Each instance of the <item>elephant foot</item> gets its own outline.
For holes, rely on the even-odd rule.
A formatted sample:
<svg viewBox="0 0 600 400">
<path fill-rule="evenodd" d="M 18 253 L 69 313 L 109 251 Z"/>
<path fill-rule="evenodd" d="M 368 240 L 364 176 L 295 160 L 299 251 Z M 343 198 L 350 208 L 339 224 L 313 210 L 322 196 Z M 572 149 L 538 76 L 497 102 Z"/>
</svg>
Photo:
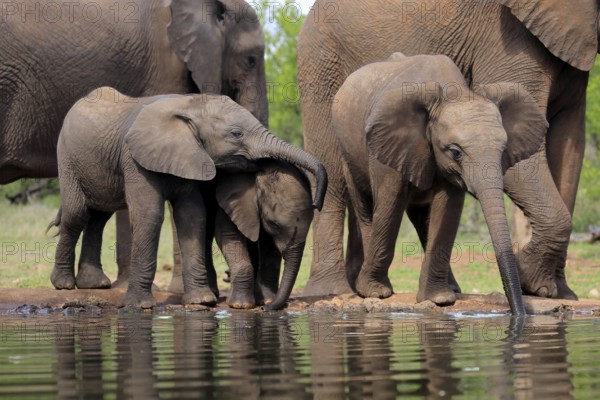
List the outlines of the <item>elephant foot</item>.
<svg viewBox="0 0 600 400">
<path fill-rule="evenodd" d="M 55 265 L 52 271 L 50 279 L 54 287 L 59 290 L 70 290 L 75 289 L 75 285 L 74 268 L 59 268 Z"/>
<path fill-rule="evenodd" d="M 319 274 L 311 275 L 303 291 L 303 296 L 321 296 L 333 294 L 334 295 L 338 295 L 348 293 L 352 293 L 353 291 L 348 282 L 344 268 L 337 268 L 324 274 Z"/>
<path fill-rule="evenodd" d="M 135 292 L 128 290 L 128 291 L 125 297 L 121 302 L 121 307 L 127 306 L 131 306 L 140 308 L 145 309 L 151 309 L 157 305 L 157 301 L 150 292 Z"/>
<path fill-rule="evenodd" d="M 556 281 L 557 287 L 557 295 L 556 297 L 560 299 L 573 300 L 579 300 L 577 295 L 574 292 L 567 284 L 566 280 L 563 277 L 562 279 L 557 277 Z"/>
<path fill-rule="evenodd" d="M 227 300 L 227 304 L 231 307 L 235 309 L 250 309 L 254 308 L 256 304 L 254 297 L 251 292 L 247 291 L 237 290 L 233 288 L 231 293 Z"/>
<path fill-rule="evenodd" d="M 183 277 L 182 275 L 176 275 L 174 273 L 167 289 L 167 291 L 177 294 L 184 294 Z"/>
<path fill-rule="evenodd" d="M 361 272 L 358 277 L 356 281 L 356 290 L 357 294 L 364 298 L 388 298 L 393 294 L 393 290 L 389 280 L 386 276 L 383 281 L 378 280 L 371 277 Z"/>
<path fill-rule="evenodd" d="M 258 299 L 256 300 L 262 305 L 268 305 L 272 303 L 275 300 L 277 293 L 270 289 L 270 288 L 262 286 L 260 290 L 260 294 Z"/>
<path fill-rule="evenodd" d="M 539 256 L 545 253 L 536 247 L 531 247 L 529 243 L 522 251 L 518 253 L 517 258 L 520 281 L 524 294 L 548 298 L 556 298 L 558 293 L 555 276 L 556 268 L 556 257 Z"/>
<path fill-rule="evenodd" d="M 207 287 L 208 288 L 198 288 L 190 291 L 186 293 L 182 296 L 182 305 L 202 305 L 212 307 L 217 304 L 217 298 L 211 289 Z"/>
<path fill-rule="evenodd" d="M 459 285 L 451 270 L 449 270 L 448 281 L 448 286 L 454 293 L 458 294 L 462 293 L 462 290 Z"/>
<path fill-rule="evenodd" d="M 101 267 L 85 263 L 79 265 L 77 274 L 76 279 L 76 284 L 77 288 L 82 289 L 107 289 L 111 288 L 111 282 L 109 278 L 105 275 L 101 268 Z"/>
<path fill-rule="evenodd" d="M 417 294 L 417 302 L 419 303 L 424 301 L 429 300 L 439 306 L 446 306 L 454 304 L 456 301 L 456 293 L 449 284 L 447 287 L 442 287 L 434 289 L 423 290 L 419 290 Z"/>
</svg>

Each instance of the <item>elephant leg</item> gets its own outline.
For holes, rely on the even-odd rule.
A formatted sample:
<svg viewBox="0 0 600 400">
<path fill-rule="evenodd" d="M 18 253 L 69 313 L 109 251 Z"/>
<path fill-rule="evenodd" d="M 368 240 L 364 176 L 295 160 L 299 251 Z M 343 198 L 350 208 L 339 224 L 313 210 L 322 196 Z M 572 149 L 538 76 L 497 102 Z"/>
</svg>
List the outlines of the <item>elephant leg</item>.
<svg viewBox="0 0 600 400">
<path fill-rule="evenodd" d="M 444 181 L 434 195 L 431 205 L 429 223 L 429 228 L 427 232 L 427 244 L 421 269 L 417 297 L 418 302 L 430 300 L 439 305 L 453 304 L 456 299 L 456 294 L 449 282 L 450 258 L 453 246 L 460 221 L 464 199 L 464 191 Z"/>
<path fill-rule="evenodd" d="M 248 249 L 248 241 L 240 232 L 223 210 L 217 210 L 215 236 L 218 245 L 229 268 L 231 275 L 231 291 L 226 303 L 231 307 L 238 309 L 249 309 L 254 308 L 256 304 L 254 291 L 255 283 L 255 272 Z"/>
<path fill-rule="evenodd" d="M 207 182 L 203 185 L 203 197 L 205 206 L 207 211 L 206 216 L 205 254 L 205 258 L 208 281 L 208 285 L 218 299 L 220 294 L 218 286 L 216 269 L 214 265 L 213 254 L 213 245 L 215 237 L 215 232 L 217 211 L 220 207 L 218 205 L 215 194 L 214 182 Z M 204 186 L 211 186 L 210 190 L 205 190 Z"/>
<path fill-rule="evenodd" d="M 183 271 L 181 253 L 177 232 L 177 229 L 175 225 L 174 218 L 171 218 L 171 226 L 173 242 L 173 270 L 171 280 L 168 286 L 167 291 L 178 294 L 184 294 L 183 279 Z M 173 217 L 173 210 L 170 202 L 168 206 L 172 215 Z"/>
<path fill-rule="evenodd" d="M 366 236 L 370 239 L 370 228 L 372 221 L 372 207 L 368 203 L 364 197 L 366 188 L 362 191 L 357 188 L 352 175 L 345 160 L 342 163 L 345 181 L 348 189 L 348 234 L 346 254 L 346 275 L 351 288 L 355 291 L 356 279 L 357 279 L 364 261 L 365 253 L 365 244 L 368 239 L 362 239 Z"/>
<path fill-rule="evenodd" d="M 207 270 L 206 229 L 206 210 L 203 197 L 197 184 L 192 191 L 184 196 L 174 199 L 172 203 L 173 217 L 176 226 L 179 245 L 181 249 L 182 265 L 182 271 L 184 290 L 182 301 L 183 305 L 192 304 L 200 304 L 208 306 L 215 306 L 218 299 L 209 284 L 209 278 Z"/>
<path fill-rule="evenodd" d="M 75 200 L 71 202 L 67 199 L 81 196 L 64 196 L 65 200 L 61 206 L 62 213 L 60 221 L 60 234 L 55 257 L 55 264 L 52 271 L 50 279 L 53 285 L 57 289 L 65 289 L 70 290 L 75 288 L 76 283 L 74 271 L 75 255 L 75 249 L 80 235 L 85 227 L 89 217 L 89 214 L 82 201 Z M 63 193 L 67 192 L 63 190 Z"/>
<path fill-rule="evenodd" d="M 356 292 L 363 297 L 372 297 L 385 298 L 391 296 L 393 292 L 388 275 L 389 267 L 393 259 L 395 245 L 403 213 L 406 206 L 406 195 L 401 175 L 394 170 L 376 161 L 371 161 L 370 170 L 373 193 L 373 220 L 370 229 L 364 231 L 365 241 L 365 260 L 356 282 Z M 370 239 L 365 238 L 368 233 Z"/>
<path fill-rule="evenodd" d="M 351 293 L 352 289 L 347 279 L 343 253 L 344 225 L 346 206 L 346 186 L 340 161 L 341 156 L 337 148 L 337 143 L 331 124 L 331 101 L 344 79 L 340 79 L 339 82 L 323 85 L 327 93 L 316 92 L 310 89 L 301 97 L 302 117 L 305 149 L 319 159 L 326 167 L 329 180 L 323 208 L 320 212 L 316 211 L 313 223 L 313 256 L 311 266 L 310 277 L 303 292 L 303 296 L 317 296 L 331 294 Z M 315 68 L 314 72 L 319 75 L 310 84 L 317 82 L 330 82 L 332 75 L 327 70 L 315 65 L 307 69 Z M 299 70 L 306 67 L 299 64 Z"/>
<path fill-rule="evenodd" d="M 259 261 L 258 265 L 257 284 L 258 294 L 257 301 L 265 305 L 271 304 L 276 297 L 279 287 L 279 281 L 281 268 L 282 256 L 275 244 L 272 237 L 265 232 L 261 231 L 259 242 Z"/>
<path fill-rule="evenodd" d="M 112 288 L 126 288 L 131 272 L 131 257 L 132 235 L 131 226 L 129 218 L 129 214 L 127 210 L 120 210 L 116 212 L 116 257 L 118 268 L 117 278 L 111 285 Z"/>
<path fill-rule="evenodd" d="M 427 241 L 428 235 L 431 204 L 421 204 L 419 205 L 412 205 L 407 208 L 407 214 L 416 231 L 422 246 L 422 249 L 427 249 Z M 452 267 L 448 267 L 448 283 L 449 285 L 455 293 L 462 293 L 461 289 L 452 271 Z"/>
<path fill-rule="evenodd" d="M 342 200 L 329 199 L 327 194 L 322 211 L 316 212 L 313 224 L 313 257 L 309 279 L 303 292 L 303 296 L 315 296 L 348 293 L 353 292 L 347 279 L 343 257 L 343 236 L 345 212 L 345 206 Z"/>
<path fill-rule="evenodd" d="M 183 271 L 181 253 L 177 232 L 177 229 L 175 225 L 174 218 L 171 218 L 171 225 L 173 241 L 173 261 L 174 263 L 172 277 L 167 289 L 170 292 L 180 294 L 184 294 L 183 277 Z M 217 283 L 216 270 L 214 266 L 212 254 L 212 243 L 214 236 L 214 228 L 215 224 L 214 213 L 207 213 L 206 232 L 206 243 L 205 247 L 206 251 L 206 265 L 209 281 L 209 285 L 216 297 L 219 297 L 219 291 Z M 171 205 L 168 205 L 172 216 L 173 212 Z M 206 209 L 210 209 L 208 205 Z"/>
<path fill-rule="evenodd" d="M 528 159 L 518 163 L 507 171 L 504 177 L 505 192 L 524 213 L 530 222 L 532 229 L 531 241 L 518 251 L 517 256 L 521 285 L 525 293 L 543 297 L 557 297 L 558 293 L 555 274 L 558 265 L 563 265 L 566 261 L 566 254 L 571 232 L 571 216 L 554 183 L 545 156 L 545 151 L 540 151 Z"/>
<path fill-rule="evenodd" d="M 101 258 L 102 238 L 105 225 L 113 214 L 90 209 L 88 221 L 84 230 L 81 252 L 76 279 L 76 284 L 79 289 L 107 289 L 111 287 L 111 281 L 104 273 L 102 269 Z"/>
<path fill-rule="evenodd" d="M 138 184 L 126 190 L 127 201 L 132 230 L 131 273 L 125 298 L 121 302 L 121 306 L 133 306 L 143 308 L 153 308 L 157 303 L 151 292 L 152 285 L 156 271 L 158 246 L 161 228 L 164 218 L 164 200 L 154 187 L 160 185 L 153 185 L 152 189 L 147 187 L 151 185 L 142 185 Z"/>
<path fill-rule="evenodd" d="M 548 131 L 546 148 L 550 171 L 568 211 L 572 217 L 574 211 L 576 194 L 584 156 L 585 146 L 585 101 L 575 102 L 570 108 L 559 113 L 550 120 L 550 127 Z M 568 286 L 565 275 L 566 257 L 566 248 L 565 253 L 560 258 L 555 269 L 555 276 L 557 288 L 557 297 L 565 299 L 577 299 L 577 295 Z M 585 100 L 585 94 L 581 97 Z"/>
</svg>

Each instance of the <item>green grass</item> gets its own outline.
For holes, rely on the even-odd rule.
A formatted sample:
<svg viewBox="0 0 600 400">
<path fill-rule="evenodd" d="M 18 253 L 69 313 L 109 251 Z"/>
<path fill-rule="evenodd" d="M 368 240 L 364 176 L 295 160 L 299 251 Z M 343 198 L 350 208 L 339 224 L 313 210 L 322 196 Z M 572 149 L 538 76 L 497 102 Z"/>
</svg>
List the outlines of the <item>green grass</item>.
<svg viewBox="0 0 600 400">
<path fill-rule="evenodd" d="M 57 196 L 49 196 L 43 200 L 24 206 L 11 204 L 0 198 L 0 214 L 3 219 L 3 229 L 0 233 L 0 287 L 52 287 L 49 278 L 53 264 L 56 245 L 55 228 L 46 234 L 46 227 L 55 217 L 59 202 Z M 454 272 L 465 293 L 474 293 L 502 292 L 500 278 L 490 245 L 486 229 L 483 225 L 478 232 L 460 232 L 452 256 Z M 390 272 L 391 281 L 396 292 L 413 292 L 417 290 L 422 255 L 416 234 L 406 217 L 403 222 Z M 593 289 L 600 290 L 600 246 L 596 244 L 575 243 L 570 246 L 567 273 L 568 280 L 575 292 L 587 298 Z M 172 260 L 172 238 L 170 232 L 170 216 L 167 211 L 162 232 L 158 256 L 158 269 L 155 282 L 159 287 L 166 287 L 170 279 Z M 104 268 L 108 276 L 115 280 L 117 273 L 115 246 L 115 224 L 113 219 L 106 226 L 102 254 Z M 309 235 L 296 288 L 303 288 L 308 280 L 312 258 L 312 235 Z M 225 273 L 226 265 L 216 246 L 214 258 L 219 278 Z M 225 288 L 229 285 L 219 281 L 220 288 Z M 467 204 L 466 215 L 472 212 Z"/>
</svg>

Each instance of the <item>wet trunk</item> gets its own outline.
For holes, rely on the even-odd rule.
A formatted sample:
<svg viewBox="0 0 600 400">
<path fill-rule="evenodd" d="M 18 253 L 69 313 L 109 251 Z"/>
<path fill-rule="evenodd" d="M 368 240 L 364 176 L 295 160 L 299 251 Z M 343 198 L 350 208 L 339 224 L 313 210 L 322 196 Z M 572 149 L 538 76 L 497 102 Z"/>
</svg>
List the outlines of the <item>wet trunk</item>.
<svg viewBox="0 0 600 400">
<path fill-rule="evenodd" d="M 494 247 L 497 261 L 504 289 L 509 302 L 512 313 L 516 316 L 525 315 L 525 311 L 521 291 L 521 286 L 515 257 L 513 252 L 511 239 L 508 227 L 504 205 L 503 188 L 489 185 L 481 190 L 477 190 L 477 196 L 480 202 L 492 240 Z"/>
<path fill-rule="evenodd" d="M 296 280 L 300 267 L 305 246 L 305 242 L 291 244 L 283 254 L 284 262 L 284 270 L 280 286 L 275 299 L 272 303 L 265 307 L 267 309 L 272 311 L 281 309 L 287 301 L 290 295 Z"/>
</svg>

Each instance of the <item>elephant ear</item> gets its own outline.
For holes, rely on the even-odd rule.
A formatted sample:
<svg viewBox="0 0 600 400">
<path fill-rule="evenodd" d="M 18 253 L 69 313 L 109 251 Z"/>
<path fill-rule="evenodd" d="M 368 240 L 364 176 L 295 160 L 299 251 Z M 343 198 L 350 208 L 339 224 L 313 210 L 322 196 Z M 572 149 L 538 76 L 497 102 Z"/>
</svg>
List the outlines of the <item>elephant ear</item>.
<svg viewBox="0 0 600 400">
<path fill-rule="evenodd" d="M 256 177 L 254 173 L 220 173 L 217 179 L 216 190 L 216 198 L 219 205 L 225 212 L 243 235 L 253 242 L 258 241 L 260 230 L 260 219 L 255 181 Z"/>
<path fill-rule="evenodd" d="M 576 68 L 587 72 L 592 69 L 598 48 L 598 9 L 597 0 L 580 0 L 576 2 L 563 0 L 500 0 L 500 4 L 509 7 L 511 11 L 544 45 L 552 54 Z"/>
<path fill-rule="evenodd" d="M 189 118 L 185 116 L 185 111 L 190 108 L 191 96 L 162 96 L 151 103 L 143 104 L 125 136 L 125 144 L 129 150 L 134 160 L 144 168 L 151 171 L 169 174 L 188 179 L 204 181 L 213 179 L 216 174 L 216 168 L 214 162 L 194 136 L 189 125 Z"/>
<path fill-rule="evenodd" d="M 420 91 L 407 95 L 407 91 L 403 88 L 384 90 L 374 103 L 367 118 L 365 133 L 370 152 L 378 161 L 400 172 L 405 180 L 409 181 L 420 190 L 425 190 L 431 187 L 436 166 L 431 146 L 426 134 L 429 117 L 428 106 L 432 104 L 433 100 L 426 101 Z"/>
<path fill-rule="evenodd" d="M 544 115 L 534 99 L 522 85 L 516 83 L 500 82 L 502 83 L 482 85 L 474 90 L 498 105 L 502 120 L 503 126 L 507 134 L 507 147 L 504 153 L 503 162 L 505 168 L 511 167 L 518 162 L 529 157 L 538 151 L 542 145 L 549 125 Z"/>
<path fill-rule="evenodd" d="M 196 85 L 202 93 L 221 93 L 223 56 L 225 47 L 225 37 L 224 28 L 227 10 L 226 6 L 220 0 L 170 0 L 170 6 L 172 17 L 171 22 L 167 28 L 167 33 L 171 47 L 177 56 L 186 63 Z"/>
</svg>

